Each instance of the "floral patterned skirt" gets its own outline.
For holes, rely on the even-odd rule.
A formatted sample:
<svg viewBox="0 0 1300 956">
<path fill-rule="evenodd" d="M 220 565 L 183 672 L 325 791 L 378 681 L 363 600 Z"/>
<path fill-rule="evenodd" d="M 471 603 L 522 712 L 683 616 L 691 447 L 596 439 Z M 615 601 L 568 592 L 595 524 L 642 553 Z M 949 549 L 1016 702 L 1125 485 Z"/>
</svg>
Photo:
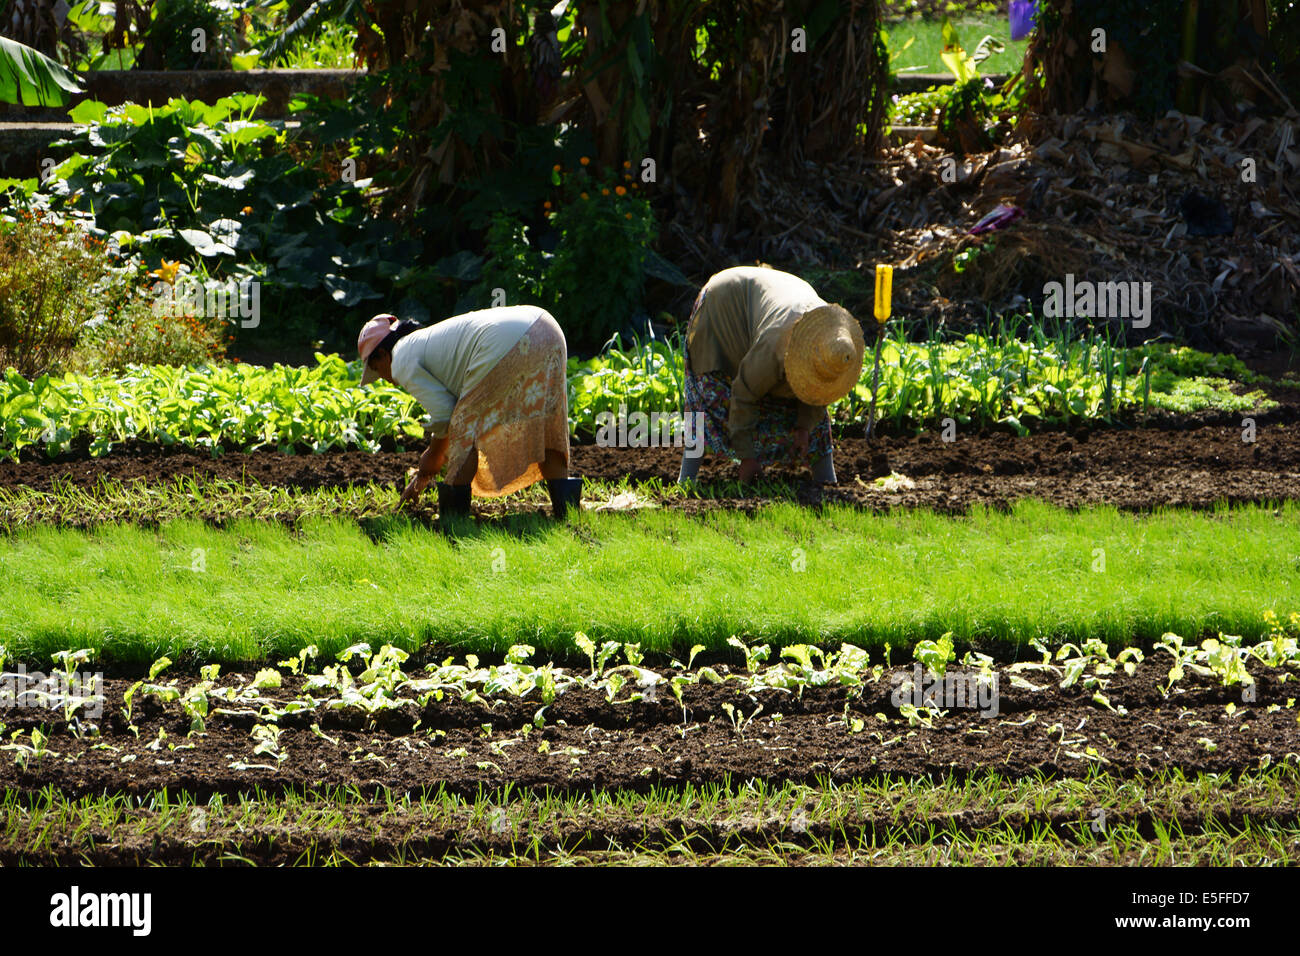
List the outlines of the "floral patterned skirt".
<svg viewBox="0 0 1300 956">
<path fill-rule="evenodd" d="M 697 412 L 703 412 L 704 447 L 707 453 L 739 458 L 729 441 L 729 413 L 731 394 L 731 381 L 721 372 L 692 373 L 687 359 L 684 379 L 685 409 L 687 415 Z M 766 397 L 759 401 L 754 441 L 757 460 L 764 466 L 796 459 L 791 432 L 796 425 L 798 409 L 795 400 Z M 816 462 L 832 452 L 832 442 L 829 416 L 827 414 L 810 432 L 808 463 Z"/>
<path fill-rule="evenodd" d="M 456 475 L 473 452 L 477 454 L 478 464 L 472 487 L 475 496 L 499 497 L 542 480 L 541 465 L 548 451 L 560 451 L 567 462 L 569 455 L 566 364 L 567 346 L 561 329 L 552 317 L 544 313 L 533 323 L 512 350 L 497 363 L 485 378 L 457 401 L 448 427 L 449 441 L 447 475 Z"/>
</svg>

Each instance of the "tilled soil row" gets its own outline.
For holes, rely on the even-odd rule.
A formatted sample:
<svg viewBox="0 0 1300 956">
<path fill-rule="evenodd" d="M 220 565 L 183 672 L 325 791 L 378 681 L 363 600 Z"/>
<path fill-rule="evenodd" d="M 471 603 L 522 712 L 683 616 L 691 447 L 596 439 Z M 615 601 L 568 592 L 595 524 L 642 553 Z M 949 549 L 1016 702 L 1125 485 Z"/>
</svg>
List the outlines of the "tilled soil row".
<svg viewBox="0 0 1300 956">
<path fill-rule="evenodd" d="M 1002 673 L 995 715 L 956 705 L 928 725 L 899 711 L 891 688 L 912 671 L 899 669 L 853 694 L 841 688 L 806 688 L 801 695 L 775 691 L 743 692 L 733 683 L 685 687 L 684 708 L 662 690 L 657 700 L 609 704 L 600 692 L 573 688 L 540 714 L 537 698 L 474 703 L 448 699 L 372 716 L 353 708 L 281 716 L 278 752 L 254 753 L 256 716 L 212 714 L 202 735 L 187 736 L 190 724 L 177 705 L 137 700 L 133 732 L 119 710 L 127 681 L 108 680 L 98 737 L 75 737 L 47 711 L 7 709 L 5 736 L 43 724 L 49 737 L 47 754 L 35 756 L 7 747 L 0 766 L 0 788 L 29 794 L 51 785 L 68 796 L 117 792 L 139 795 L 164 787 L 191 792 L 199 798 L 286 787 L 305 790 L 324 785 L 414 793 L 439 784 L 466 798 L 506 784 L 565 792 L 620 788 L 644 792 L 649 788 L 759 778 L 775 783 L 844 782 L 889 773 L 908 777 L 965 776 L 983 767 L 1015 777 L 1031 773 L 1078 778 L 1097 768 L 1122 777 L 1178 768 L 1187 773 L 1234 773 L 1300 759 L 1295 680 L 1281 682 L 1279 673 L 1261 668 L 1252 691 L 1187 676 L 1163 695 L 1164 667 L 1143 665 L 1134 676 L 1115 675 L 1105 691 L 1110 710 L 1081 687 L 1013 688 Z M 298 678 L 288 678 L 286 688 L 265 698 L 288 700 Z"/>
<path fill-rule="evenodd" d="M 925 507 L 960 514 L 975 506 L 1003 507 L 1020 498 L 1037 498 L 1069 507 L 1109 504 L 1128 510 L 1147 510 L 1162 506 L 1210 507 L 1218 503 L 1264 502 L 1300 498 L 1300 428 L 1293 423 L 1257 424 L 1254 442 L 1244 442 L 1241 422 L 1215 421 L 1183 427 L 1075 430 L 1018 437 L 996 432 L 960 437 L 949 443 L 930 433 L 914 437 L 844 438 L 836 443 L 837 486 L 809 484 L 807 472 L 776 466 L 765 477 L 797 483 L 797 499 L 808 504 L 838 502 L 866 508 Z M 339 451 L 316 455 L 287 455 L 268 450 L 217 456 L 151 445 L 129 444 L 98 460 L 75 454 L 52 462 L 27 455 L 23 461 L 0 463 L 0 488 L 28 487 L 49 492 L 57 483 L 92 489 L 103 479 L 160 483 L 184 477 L 254 482 L 266 486 L 306 490 L 371 483 L 395 485 L 418 463 L 418 453 Z M 675 481 L 680 464 L 681 450 L 668 448 L 620 449 L 578 444 L 572 447 L 573 472 L 598 480 Z M 725 484 L 737 478 L 736 464 L 707 458 L 701 469 L 701 498 L 661 498 L 661 505 L 692 511 L 726 508 L 752 509 L 780 494 L 757 489 L 751 494 Z M 538 504 L 479 500 L 475 508 L 482 515 L 536 511 Z M 912 484 L 882 489 L 873 482 L 894 472 L 905 476 Z M 433 512 L 432 494 L 420 510 Z"/>
</svg>

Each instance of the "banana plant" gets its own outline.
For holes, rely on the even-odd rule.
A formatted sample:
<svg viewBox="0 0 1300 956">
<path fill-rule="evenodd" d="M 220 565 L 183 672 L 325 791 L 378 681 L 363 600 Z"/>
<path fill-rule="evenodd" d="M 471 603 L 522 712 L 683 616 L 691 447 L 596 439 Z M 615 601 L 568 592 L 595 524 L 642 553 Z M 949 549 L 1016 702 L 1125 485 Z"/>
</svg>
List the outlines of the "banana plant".
<svg viewBox="0 0 1300 956">
<path fill-rule="evenodd" d="M 77 75 L 35 49 L 11 39 L 0 37 L 0 102 L 29 106 L 56 107 L 67 105 L 73 96 L 84 92 Z"/>
</svg>

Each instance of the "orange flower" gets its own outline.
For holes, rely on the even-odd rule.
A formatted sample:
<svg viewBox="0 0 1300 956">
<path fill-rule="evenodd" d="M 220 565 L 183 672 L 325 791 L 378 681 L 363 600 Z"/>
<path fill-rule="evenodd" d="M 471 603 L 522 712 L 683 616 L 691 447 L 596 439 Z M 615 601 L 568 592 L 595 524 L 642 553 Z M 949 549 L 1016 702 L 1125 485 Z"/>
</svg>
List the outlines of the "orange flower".
<svg viewBox="0 0 1300 956">
<path fill-rule="evenodd" d="M 583 192 L 579 195 L 581 199 L 586 200 L 589 198 L 587 192 Z"/>
<path fill-rule="evenodd" d="M 249 215 L 253 212 L 253 208 L 250 206 L 244 206 L 241 211 L 241 215 Z"/>
<path fill-rule="evenodd" d="M 629 174 L 625 174 L 625 177 L 624 177 L 626 181 L 631 181 L 633 177 Z"/>
<path fill-rule="evenodd" d="M 631 212 L 629 212 L 625 214 L 625 218 L 631 220 L 633 217 Z"/>
<path fill-rule="evenodd" d="M 589 157 L 583 156 L 580 160 L 581 165 L 585 166 L 589 165 L 590 161 Z"/>
<path fill-rule="evenodd" d="M 625 187 L 621 185 L 616 187 L 615 191 L 617 195 L 621 196 L 625 195 L 627 191 Z"/>
<path fill-rule="evenodd" d="M 631 165 L 630 161 L 625 161 L 622 166 L 626 169 L 630 169 Z"/>
<path fill-rule="evenodd" d="M 562 168 L 561 164 L 555 164 L 553 167 L 553 171 L 556 172 L 560 172 Z"/>
<path fill-rule="evenodd" d="M 608 196 L 610 194 L 610 190 L 607 188 L 602 188 L 602 195 Z"/>
<path fill-rule="evenodd" d="M 552 205 L 553 204 L 549 201 L 545 201 L 544 204 L 544 209 L 548 209 L 547 210 L 551 209 Z"/>
</svg>

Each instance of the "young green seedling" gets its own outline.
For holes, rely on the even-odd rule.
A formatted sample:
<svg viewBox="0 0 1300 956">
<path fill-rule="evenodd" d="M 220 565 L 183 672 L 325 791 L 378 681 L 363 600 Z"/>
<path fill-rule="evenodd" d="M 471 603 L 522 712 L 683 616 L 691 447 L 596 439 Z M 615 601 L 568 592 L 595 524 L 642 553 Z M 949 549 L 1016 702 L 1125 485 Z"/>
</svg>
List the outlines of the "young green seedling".
<svg viewBox="0 0 1300 956">
<path fill-rule="evenodd" d="M 770 646 L 766 644 L 751 648 L 735 635 L 729 637 L 727 643 L 741 651 L 745 655 L 746 670 L 752 674 L 758 671 L 759 665 L 770 657 Z"/>
<path fill-rule="evenodd" d="M 53 661 L 61 668 L 64 681 L 59 695 L 48 695 L 52 706 L 55 700 L 62 705 L 64 717 L 74 736 L 81 736 L 82 729 L 76 711 L 94 704 L 94 696 L 98 690 L 97 679 L 93 674 L 90 679 L 90 686 L 86 687 L 77 677 L 77 670 L 79 666 L 92 660 L 94 656 L 93 649 L 84 648 L 76 651 L 58 651 L 51 655 Z"/>
<path fill-rule="evenodd" d="M 747 717 L 737 708 L 732 704 L 724 702 L 720 707 L 727 715 L 735 734 L 743 741 L 745 728 L 764 710 L 762 702 L 757 702 L 757 709 Z"/>
<path fill-rule="evenodd" d="M 1229 686 L 1237 684 L 1253 685 L 1254 679 L 1247 671 L 1244 662 L 1247 651 L 1240 646 L 1241 638 L 1235 635 L 1226 635 L 1221 633 L 1218 639 L 1211 638 L 1204 641 L 1196 658 L 1208 667 L 1210 673 L 1219 678 L 1223 686 Z"/>
<path fill-rule="evenodd" d="M 953 647 L 952 632 L 946 632 L 938 641 L 928 640 L 921 640 L 914 648 L 913 656 L 937 678 L 944 678 L 948 662 L 955 658 L 955 653 Z"/>
</svg>

